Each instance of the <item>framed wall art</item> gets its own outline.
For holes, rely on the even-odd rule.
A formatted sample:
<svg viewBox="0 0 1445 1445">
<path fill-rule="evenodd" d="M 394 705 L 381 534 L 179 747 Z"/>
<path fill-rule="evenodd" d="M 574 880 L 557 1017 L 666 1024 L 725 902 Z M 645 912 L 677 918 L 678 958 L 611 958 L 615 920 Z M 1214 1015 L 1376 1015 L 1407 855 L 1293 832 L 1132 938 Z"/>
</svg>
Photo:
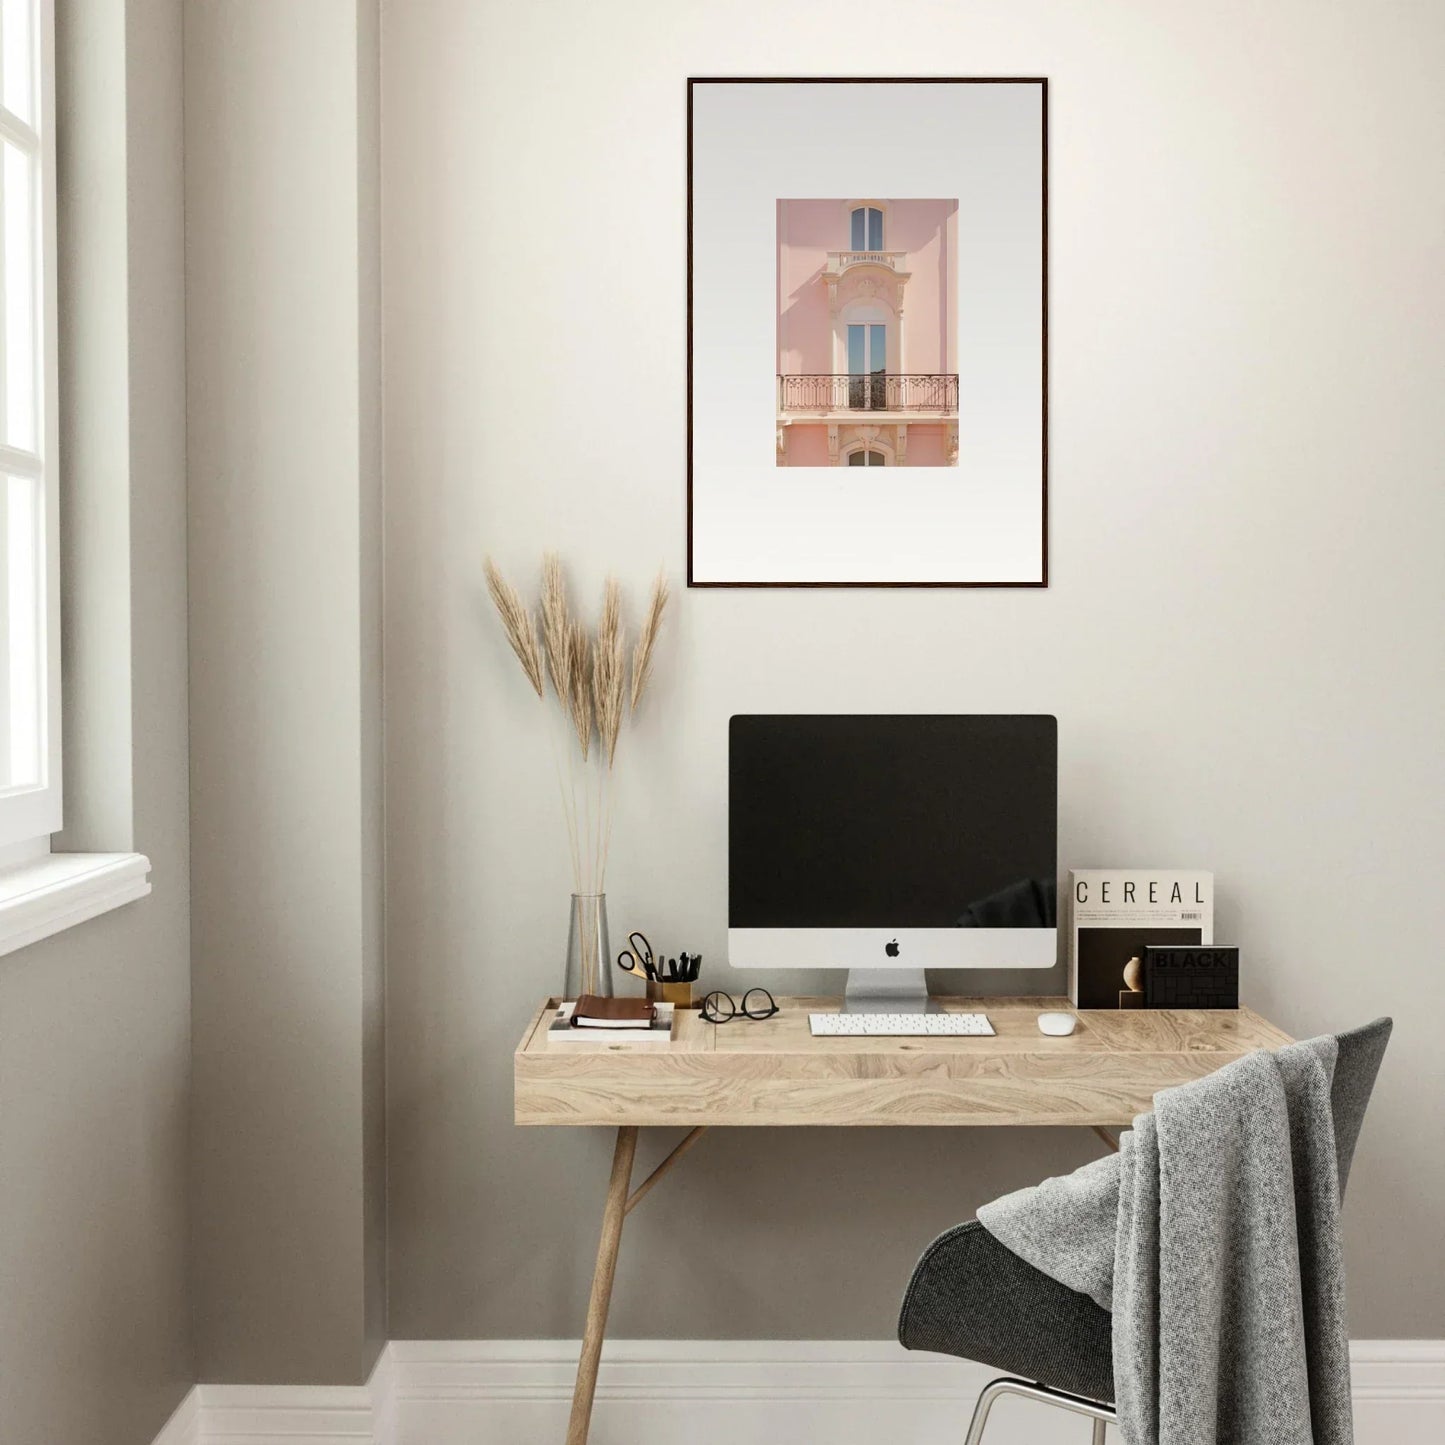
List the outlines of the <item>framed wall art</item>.
<svg viewBox="0 0 1445 1445">
<path fill-rule="evenodd" d="M 1044 79 L 692 79 L 688 83 L 688 577 L 691 586 L 1047 586 L 1046 320 L 1047 88 Z"/>
</svg>

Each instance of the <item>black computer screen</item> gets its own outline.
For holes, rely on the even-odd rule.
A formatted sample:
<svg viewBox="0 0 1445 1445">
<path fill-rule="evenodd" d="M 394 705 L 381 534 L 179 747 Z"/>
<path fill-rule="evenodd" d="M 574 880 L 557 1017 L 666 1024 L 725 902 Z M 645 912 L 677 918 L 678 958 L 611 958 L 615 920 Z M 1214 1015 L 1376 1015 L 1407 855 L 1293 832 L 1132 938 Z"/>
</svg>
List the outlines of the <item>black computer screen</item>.
<svg viewBox="0 0 1445 1445">
<path fill-rule="evenodd" d="M 736 928 L 823 928 L 1050 927 L 1055 926 L 1057 731 L 1054 717 L 983 715 L 738 715 L 731 718 L 729 766 L 729 926 Z"/>
</svg>

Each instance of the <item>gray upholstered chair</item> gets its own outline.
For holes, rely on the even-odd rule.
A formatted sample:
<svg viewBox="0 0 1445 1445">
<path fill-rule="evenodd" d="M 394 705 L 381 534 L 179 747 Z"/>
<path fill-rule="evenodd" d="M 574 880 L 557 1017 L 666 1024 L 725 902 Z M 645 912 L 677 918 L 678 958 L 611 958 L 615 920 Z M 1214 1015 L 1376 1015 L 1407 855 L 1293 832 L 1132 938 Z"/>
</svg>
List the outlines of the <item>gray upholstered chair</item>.
<svg viewBox="0 0 1445 1445">
<path fill-rule="evenodd" d="M 964 1445 L 979 1445 L 993 1402 L 1003 1394 L 1022 1394 L 1092 1419 L 1094 1445 L 1102 1445 L 1107 1424 L 1115 1419 L 1111 1315 L 1092 1300 L 1045 1275 L 993 1238 L 976 1220 L 946 1231 L 927 1248 L 910 1280 L 900 1313 L 899 1338 L 905 1347 L 951 1354 L 1010 1372 L 989 1384 L 979 1398 Z M 1392 1028 L 1392 1020 L 1382 1019 L 1337 1037 L 1338 1055 L 1331 1091 L 1341 1194 L 1344 1189 L 1368 1101 Z"/>
</svg>

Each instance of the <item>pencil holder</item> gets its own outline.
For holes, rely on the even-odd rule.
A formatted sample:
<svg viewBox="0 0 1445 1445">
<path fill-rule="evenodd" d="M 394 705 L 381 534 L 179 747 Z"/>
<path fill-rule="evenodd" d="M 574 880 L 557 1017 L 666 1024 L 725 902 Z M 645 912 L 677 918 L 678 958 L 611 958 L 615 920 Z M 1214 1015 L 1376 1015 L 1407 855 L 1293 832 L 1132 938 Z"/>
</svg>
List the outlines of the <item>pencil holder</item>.
<svg viewBox="0 0 1445 1445">
<path fill-rule="evenodd" d="M 672 983 L 656 981 L 649 981 L 646 986 L 646 994 L 648 999 L 654 1002 L 668 1002 L 679 1008 L 693 1008 L 693 982 Z"/>
</svg>

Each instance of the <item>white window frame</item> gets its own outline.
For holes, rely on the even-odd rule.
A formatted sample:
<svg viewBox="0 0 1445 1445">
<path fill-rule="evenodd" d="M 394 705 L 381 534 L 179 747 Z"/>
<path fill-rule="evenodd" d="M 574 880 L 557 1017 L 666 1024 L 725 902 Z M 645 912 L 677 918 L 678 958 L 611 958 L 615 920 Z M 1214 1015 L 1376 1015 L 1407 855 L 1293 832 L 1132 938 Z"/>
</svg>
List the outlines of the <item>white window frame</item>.
<svg viewBox="0 0 1445 1445">
<path fill-rule="evenodd" d="M 854 207 L 849 217 L 849 239 L 851 244 L 857 216 L 861 213 L 863 217 L 861 228 L 863 245 L 850 245 L 850 249 L 853 253 L 864 254 L 882 253 L 885 248 L 884 238 L 886 233 L 885 226 L 886 220 L 882 207 L 866 202 Z M 879 217 L 878 226 L 879 242 L 876 246 L 869 244 L 869 234 L 871 227 L 871 217 L 875 214 Z"/>
<path fill-rule="evenodd" d="M 37 157 L 35 212 L 38 235 L 39 301 L 36 329 L 41 349 L 35 387 L 37 454 L 16 450 L 0 436 L 0 475 L 26 476 L 39 480 L 44 544 L 36 560 L 45 572 L 37 602 L 36 644 L 40 751 L 38 783 L 0 791 L 0 955 L 9 953 L 149 894 L 149 859 L 138 853 L 52 853 L 51 838 L 63 825 L 59 472 L 56 117 L 54 0 L 31 0 L 34 127 L 6 108 L 0 92 L 0 137 Z M 6 713 L 0 741 L 8 747 L 10 715 Z M 8 637 L 4 637 L 0 663 L 8 666 Z M 6 569 L 0 566 L 0 585 L 7 585 Z M 0 549 L 7 540 L 0 520 Z M 0 495 L 8 520 L 8 496 Z"/>
<path fill-rule="evenodd" d="M 40 348 L 38 374 L 34 379 L 37 454 L 21 451 L 0 440 L 0 475 L 27 476 L 40 482 L 43 523 L 43 586 L 37 602 L 39 727 L 41 739 L 40 778 L 36 783 L 0 791 L 0 860 L 48 854 L 50 837 L 63 823 L 63 775 L 61 749 L 61 692 L 58 479 L 58 368 L 54 17 L 53 0 L 34 0 L 31 13 L 37 64 L 31 78 L 36 123 L 33 127 L 0 103 L 0 138 L 33 157 L 37 164 L 35 206 L 39 245 L 35 248 L 40 270 L 37 326 Z M 0 545 L 5 539 L 0 523 Z"/>
</svg>

